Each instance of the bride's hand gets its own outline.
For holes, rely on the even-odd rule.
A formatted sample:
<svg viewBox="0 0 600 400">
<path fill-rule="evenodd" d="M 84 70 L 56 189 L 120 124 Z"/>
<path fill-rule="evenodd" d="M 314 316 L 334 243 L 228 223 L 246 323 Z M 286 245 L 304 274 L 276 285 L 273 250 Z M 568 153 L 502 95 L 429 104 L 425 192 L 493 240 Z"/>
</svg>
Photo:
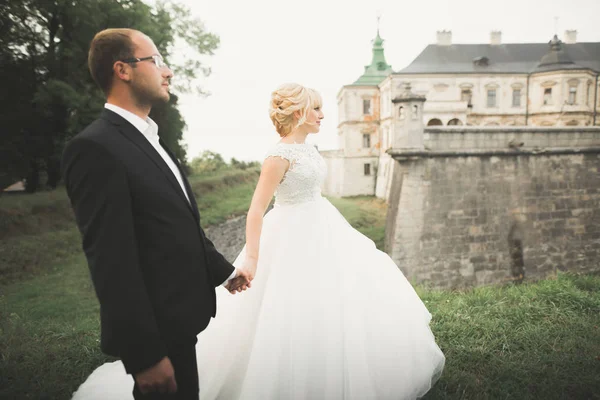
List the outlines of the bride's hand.
<svg viewBox="0 0 600 400">
<path fill-rule="evenodd" d="M 254 278 L 256 273 L 257 267 L 257 260 L 249 257 L 247 257 L 244 261 L 242 268 L 241 268 L 248 280 L 248 282 L 251 282 Z"/>
</svg>

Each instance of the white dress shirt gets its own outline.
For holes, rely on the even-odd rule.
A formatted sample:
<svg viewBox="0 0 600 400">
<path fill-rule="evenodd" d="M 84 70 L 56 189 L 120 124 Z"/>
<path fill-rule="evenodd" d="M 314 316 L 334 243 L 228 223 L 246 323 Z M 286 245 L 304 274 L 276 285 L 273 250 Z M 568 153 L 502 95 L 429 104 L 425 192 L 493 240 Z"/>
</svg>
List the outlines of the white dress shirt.
<svg viewBox="0 0 600 400">
<path fill-rule="evenodd" d="M 186 191 L 180 171 L 174 162 L 164 149 L 159 143 L 158 128 L 157 124 L 149 117 L 145 120 L 141 118 L 133 113 L 115 105 L 109 103 L 105 103 L 105 108 L 110 110 L 118 114 L 138 129 L 149 142 L 169 167 L 179 184 L 183 193 L 188 201 L 191 202 Z M 223 284 L 234 278 L 236 274 L 236 270 L 234 269 L 233 273 L 227 278 Z"/>
</svg>

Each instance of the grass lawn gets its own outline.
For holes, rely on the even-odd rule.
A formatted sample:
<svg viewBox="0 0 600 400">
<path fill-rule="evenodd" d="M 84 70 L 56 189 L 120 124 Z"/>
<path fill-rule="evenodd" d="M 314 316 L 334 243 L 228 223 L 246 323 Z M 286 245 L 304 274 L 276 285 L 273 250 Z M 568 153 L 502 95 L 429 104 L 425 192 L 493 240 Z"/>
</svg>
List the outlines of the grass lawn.
<svg viewBox="0 0 600 400">
<path fill-rule="evenodd" d="M 551 279 L 517 286 L 489 287 L 463 291 L 443 291 L 417 287 L 419 294 L 433 315 L 432 329 L 447 358 L 447 364 L 441 379 L 425 398 L 430 399 L 598 399 L 600 395 L 600 276 L 581 276 L 562 274 Z M 89 277 L 85 260 L 80 250 L 78 232 L 65 221 L 41 222 L 40 232 L 30 231 L 36 224 L 29 219 L 26 210 L 36 204 L 43 209 L 48 203 L 32 196 L 19 215 L 17 206 L 5 207 L 14 198 L 0 199 L 0 222 L 13 233 L 0 239 L 0 326 L 0 399 L 66 399 L 95 367 L 108 360 L 99 350 L 98 306 Z M 197 193 L 204 224 L 214 223 L 247 210 L 257 174 L 243 177 L 226 173 L 217 178 L 192 178 L 192 185 Z M 351 223 L 381 246 L 385 220 L 385 204 L 368 196 L 348 199 L 330 199 Z M 53 219 L 42 211 L 36 218 Z M 57 192 L 55 201 L 59 204 L 61 194 Z"/>
<path fill-rule="evenodd" d="M 5 195 L 0 197 L 0 286 L 34 276 L 50 273 L 56 269 L 55 265 L 61 265 L 63 260 L 70 255 L 81 254 L 81 242 L 69 201 L 65 191 L 62 187 L 54 191 L 31 194 Z M 259 169 L 225 170 L 209 176 L 191 176 L 189 180 L 197 199 L 203 227 L 220 223 L 231 217 L 244 214 L 248 209 L 255 185 L 258 179 Z"/>
</svg>

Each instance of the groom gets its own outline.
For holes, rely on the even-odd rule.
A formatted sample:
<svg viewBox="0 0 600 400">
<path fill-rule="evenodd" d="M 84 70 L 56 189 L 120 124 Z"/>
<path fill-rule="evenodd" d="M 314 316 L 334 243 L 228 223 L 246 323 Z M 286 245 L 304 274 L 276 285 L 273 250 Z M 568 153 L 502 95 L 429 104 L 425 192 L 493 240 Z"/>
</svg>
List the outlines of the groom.
<svg viewBox="0 0 600 400">
<path fill-rule="evenodd" d="M 244 290 L 250 285 L 245 271 L 238 271 L 217 251 L 200 226 L 200 218 L 193 192 L 177 160 L 160 139 L 157 126 L 148 116 L 153 103 L 169 101 L 169 82 L 173 74 L 165 64 L 152 40 L 141 32 L 128 29 L 108 29 L 98 33 L 91 43 L 88 60 L 91 75 L 107 97 L 105 107 L 99 118 L 71 140 L 64 149 L 62 167 L 67 190 L 82 237 L 83 246 L 100 306 L 101 328 L 101 349 L 107 354 L 120 357 L 128 373 L 133 375 L 135 382 L 133 392 L 135 399 L 198 399 L 199 389 L 195 347 L 197 333 L 203 331 L 216 312 L 215 287 L 227 282 L 227 288 L 232 292 Z"/>
</svg>

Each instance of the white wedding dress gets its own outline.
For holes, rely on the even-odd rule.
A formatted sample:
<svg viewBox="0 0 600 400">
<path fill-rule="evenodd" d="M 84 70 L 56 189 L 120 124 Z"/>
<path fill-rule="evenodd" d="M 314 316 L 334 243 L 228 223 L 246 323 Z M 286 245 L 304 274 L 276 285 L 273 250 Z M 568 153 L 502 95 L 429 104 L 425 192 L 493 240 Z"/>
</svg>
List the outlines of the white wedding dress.
<svg viewBox="0 0 600 400">
<path fill-rule="evenodd" d="M 218 315 L 198 338 L 197 349 L 201 400 L 330 400 L 413 399 L 424 395 L 439 377 L 446 361 L 429 328 L 430 314 L 410 284 L 388 255 L 377 249 L 371 240 L 350 226 L 334 206 L 321 195 L 320 186 L 326 174 L 325 163 L 315 147 L 309 144 L 286 144 L 278 143 L 266 156 L 281 156 L 290 161 L 290 167 L 277 191 L 274 208 L 265 215 L 261 236 L 258 268 L 251 289 L 233 296 L 222 287 L 217 289 Z M 132 399 L 133 381 L 119 361 L 105 364 L 94 371 L 75 393 L 74 399 Z M 238 266 L 246 254 L 243 249 L 234 264 Z"/>
</svg>

